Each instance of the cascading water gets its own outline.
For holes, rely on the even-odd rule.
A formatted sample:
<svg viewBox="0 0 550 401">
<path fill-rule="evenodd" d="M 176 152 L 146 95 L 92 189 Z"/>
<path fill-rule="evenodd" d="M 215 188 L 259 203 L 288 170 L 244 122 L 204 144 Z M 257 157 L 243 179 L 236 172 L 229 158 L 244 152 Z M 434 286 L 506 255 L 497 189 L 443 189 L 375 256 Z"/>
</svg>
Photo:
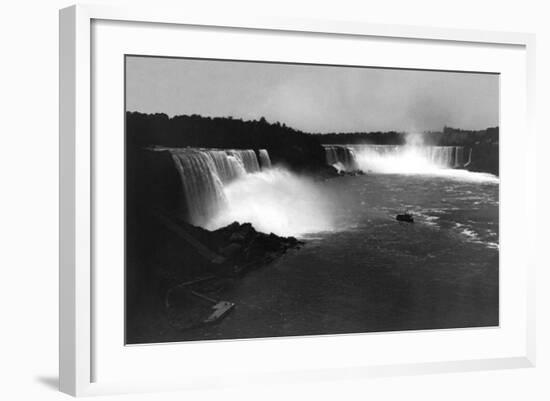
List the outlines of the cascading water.
<svg viewBox="0 0 550 401">
<path fill-rule="evenodd" d="M 470 165 L 472 156 L 472 150 L 470 147 L 469 152 L 468 160 L 464 165 L 464 167 L 466 167 Z"/>
<path fill-rule="evenodd" d="M 260 149 L 259 152 L 260 165 L 262 169 L 267 169 L 271 168 L 271 160 L 268 152 L 264 149 Z"/>
<path fill-rule="evenodd" d="M 216 168 L 217 173 L 224 184 L 233 180 L 242 175 L 247 174 L 242 163 L 237 160 L 232 156 L 228 155 L 225 151 L 219 150 L 212 150 L 208 151 L 202 151 L 212 158 Z"/>
<path fill-rule="evenodd" d="M 457 147 L 459 146 L 455 147 L 455 159 L 454 166 L 452 167 L 457 168 L 464 167 L 463 157 L 464 153 L 464 148 L 462 147 Z"/>
<path fill-rule="evenodd" d="M 333 199 L 335 195 L 322 186 L 310 179 L 296 175 L 282 168 L 271 168 L 269 153 L 265 150 L 252 150 L 180 148 L 169 149 L 181 178 L 183 190 L 182 209 L 189 223 L 213 230 L 235 221 L 252 223 L 258 230 L 283 235 L 302 235 L 335 229 L 340 223 L 334 217 L 334 205 L 339 203 Z M 469 149 L 466 163 L 466 150 L 458 147 L 387 146 L 383 145 L 326 145 L 326 161 L 346 171 L 359 170 L 366 172 L 409 174 L 430 174 L 443 175 L 462 180 L 498 180 L 497 178 L 452 168 L 467 166 L 472 157 Z"/>
<path fill-rule="evenodd" d="M 249 173 L 260 172 L 260 166 L 254 150 L 228 150 L 229 154 L 236 158 L 237 160 L 241 162 L 246 172 Z"/>
<path fill-rule="evenodd" d="M 247 173 L 243 162 L 242 159 L 232 154 L 226 154 L 227 160 L 235 174 L 233 178 L 237 178 L 243 176 Z"/>
<path fill-rule="evenodd" d="M 169 149 L 182 180 L 184 196 L 182 201 L 187 221 L 191 224 L 214 230 L 235 221 L 252 223 L 255 228 L 264 232 L 273 232 L 280 235 L 298 235 L 332 229 L 331 210 L 327 205 L 328 197 L 313 180 L 296 175 L 282 168 L 272 167 L 269 153 L 264 148 L 258 151 L 229 149 L 186 149 Z"/>
<path fill-rule="evenodd" d="M 471 160 L 471 149 L 468 150 L 469 158 L 468 162 L 464 163 L 464 148 L 459 146 L 442 146 L 380 145 L 324 145 L 327 164 L 331 165 L 339 170 L 350 171 L 359 169 L 365 171 L 400 173 L 417 173 L 432 172 L 439 169 L 466 168 Z"/>
<path fill-rule="evenodd" d="M 462 167 L 462 165 L 456 166 L 456 150 L 463 147 L 445 146 L 429 146 L 425 147 L 419 147 L 416 151 L 424 153 L 428 160 L 432 163 L 442 168 L 449 168 Z"/>
<path fill-rule="evenodd" d="M 332 165 L 340 171 L 352 171 L 358 169 L 354 149 L 350 146 L 327 145 L 323 148 L 325 148 L 325 152 L 326 160 L 327 164 Z"/>
<path fill-rule="evenodd" d="M 200 150 L 186 149 L 184 150 L 172 150 L 172 156 L 181 178 L 185 200 L 185 208 L 188 219 L 191 224 L 200 225 L 206 224 L 212 216 L 217 214 L 226 204 L 227 200 L 223 190 L 223 183 L 213 158 L 210 153 Z"/>
<path fill-rule="evenodd" d="M 183 208 L 189 222 L 194 225 L 203 226 L 207 225 L 209 221 L 227 207 L 227 198 L 224 191 L 225 186 L 249 173 L 256 173 L 260 171 L 260 166 L 254 150 L 232 150 L 179 148 L 170 149 L 176 167 L 179 172 L 182 182 L 184 196 L 183 203 Z M 268 159 L 270 155 L 264 150 Z"/>
</svg>

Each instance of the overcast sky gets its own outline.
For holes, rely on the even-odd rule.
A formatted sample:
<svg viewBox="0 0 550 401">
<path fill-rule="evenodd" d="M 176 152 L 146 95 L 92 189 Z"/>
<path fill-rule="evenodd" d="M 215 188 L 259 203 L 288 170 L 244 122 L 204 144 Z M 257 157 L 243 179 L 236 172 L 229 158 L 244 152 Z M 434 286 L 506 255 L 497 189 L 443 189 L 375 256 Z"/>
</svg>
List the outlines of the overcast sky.
<svg viewBox="0 0 550 401">
<path fill-rule="evenodd" d="M 307 132 L 339 132 L 391 130 L 412 132 L 441 129 L 444 125 L 467 129 L 480 129 L 499 124 L 499 75 L 405 70 L 239 62 L 139 57 L 127 57 L 126 72 L 126 110 L 150 113 L 161 112 L 169 115 L 198 114 L 205 116 L 230 116 L 247 120 L 264 117 L 270 122 L 280 122 Z"/>
</svg>

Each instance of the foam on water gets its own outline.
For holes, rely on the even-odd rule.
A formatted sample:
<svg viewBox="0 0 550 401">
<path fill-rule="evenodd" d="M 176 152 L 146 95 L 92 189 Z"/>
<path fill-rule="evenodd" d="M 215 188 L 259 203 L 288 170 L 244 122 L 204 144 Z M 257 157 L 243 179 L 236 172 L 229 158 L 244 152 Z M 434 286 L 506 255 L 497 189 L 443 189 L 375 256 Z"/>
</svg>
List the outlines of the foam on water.
<svg viewBox="0 0 550 401">
<path fill-rule="evenodd" d="M 494 249 L 499 249 L 499 245 L 497 242 L 482 240 L 479 234 L 470 227 L 460 223 L 456 222 L 455 226 L 459 233 L 468 241 L 473 243 L 482 244 L 489 248 Z"/>
</svg>

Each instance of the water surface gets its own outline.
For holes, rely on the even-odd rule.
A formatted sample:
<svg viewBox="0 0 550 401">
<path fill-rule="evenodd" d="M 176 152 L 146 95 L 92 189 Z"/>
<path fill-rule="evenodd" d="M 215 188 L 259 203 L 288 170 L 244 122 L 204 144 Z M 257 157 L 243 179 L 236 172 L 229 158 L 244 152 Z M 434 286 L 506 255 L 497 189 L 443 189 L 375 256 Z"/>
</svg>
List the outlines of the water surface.
<svg viewBox="0 0 550 401">
<path fill-rule="evenodd" d="M 492 176 L 449 169 L 436 174 L 417 175 L 397 174 L 371 174 L 336 178 L 321 183 L 323 193 L 331 203 L 331 221 L 335 223 L 330 230 L 301 234 L 306 242 L 303 248 L 291 251 L 273 263 L 253 272 L 221 292 L 218 297 L 237 303 L 236 309 L 217 325 L 200 328 L 177 334 L 177 339 L 218 339 L 347 333 L 404 330 L 498 326 L 498 318 L 498 179 Z M 407 211 L 415 216 L 415 224 L 397 222 L 394 215 Z"/>
</svg>

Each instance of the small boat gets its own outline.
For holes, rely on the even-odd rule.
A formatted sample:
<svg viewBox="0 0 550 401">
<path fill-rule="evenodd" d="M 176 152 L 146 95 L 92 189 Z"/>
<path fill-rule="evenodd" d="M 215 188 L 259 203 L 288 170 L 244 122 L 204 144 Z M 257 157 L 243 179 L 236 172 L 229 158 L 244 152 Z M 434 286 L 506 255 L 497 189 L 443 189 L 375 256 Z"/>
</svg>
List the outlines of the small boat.
<svg viewBox="0 0 550 401">
<path fill-rule="evenodd" d="M 402 213 L 404 214 L 399 214 L 396 216 L 396 220 L 399 221 L 405 222 L 414 223 L 414 219 L 412 215 L 408 213 Z"/>
</svg>

